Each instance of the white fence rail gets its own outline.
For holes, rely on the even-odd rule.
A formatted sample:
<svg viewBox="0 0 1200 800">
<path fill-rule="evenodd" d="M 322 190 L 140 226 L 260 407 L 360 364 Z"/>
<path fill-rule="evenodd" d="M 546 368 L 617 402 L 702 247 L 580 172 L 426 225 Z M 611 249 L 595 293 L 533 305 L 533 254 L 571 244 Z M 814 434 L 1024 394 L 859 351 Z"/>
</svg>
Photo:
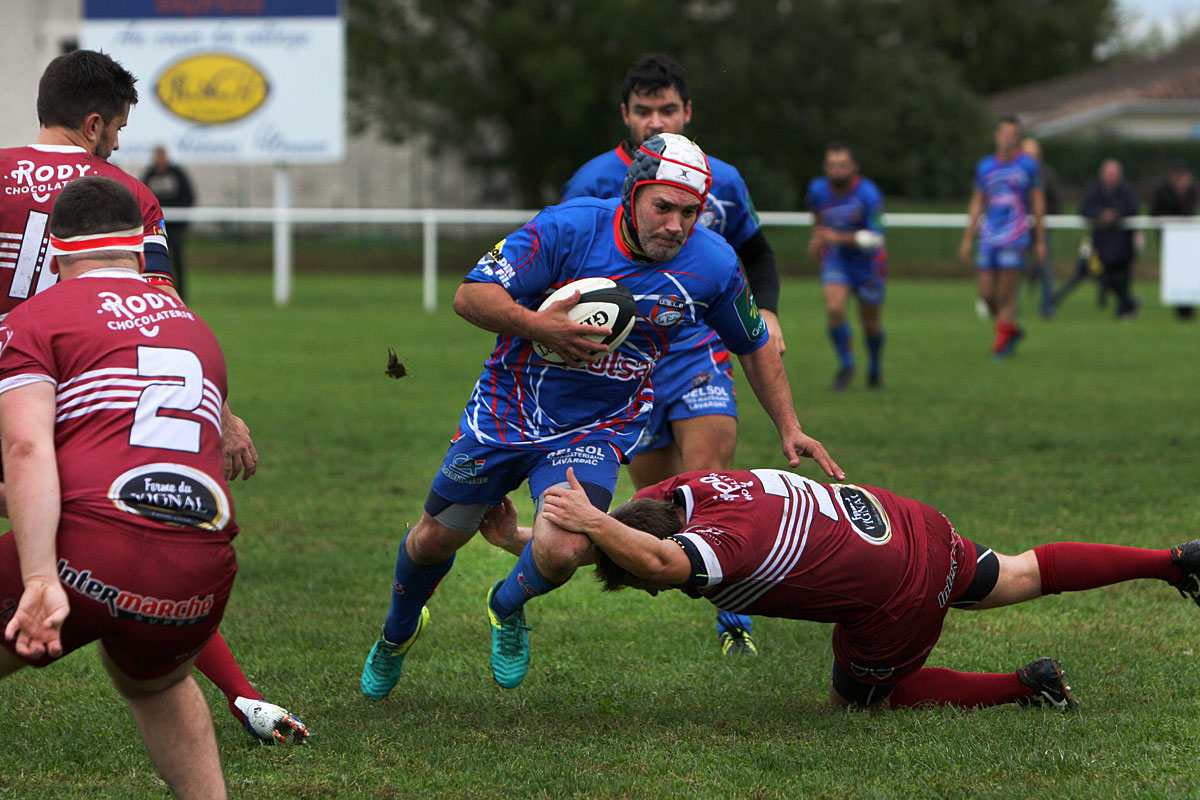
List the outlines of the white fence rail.
<svg viewBox="0 0 1200 800">
<path fill-rule="evenodd" d="M 420 224 L 422 228 L 423 250 L 423 306 L 429 312 L 436 308 L 437 291 L 438 227 L 442 224 L 499 224 L 522 225 L 536 214 L 537 210 L 481 209 L 448 209 L 294 208 L 280 205 L 275 207 L 205 207 L 164 209 L 167 220 L 212 223 L 270 223 L 273 228 L 273 253 L 274 299 L 278 305 L 286 305 L 290 301 L 292 266 L 291 228 L 296 224 Z M 963 229 L 967 219 L 964 213 L 885 213 L 884 224 L 890 228 L 926 228 Z M 759 212 L 763 226 L 810 226 L 814 220 L 809 212 Z M 1195 218 L 1139 217 L 1128 218 L 1125 226 L 1142 229 L 1179 225 L 1200 227 L 1200 221 Z M 1047 227 L 1054 229 L 1083 229 L 1088 226 L 1084 218 L 1072 215 L 1051 215 L 1046 218 Z"/>
</svg>

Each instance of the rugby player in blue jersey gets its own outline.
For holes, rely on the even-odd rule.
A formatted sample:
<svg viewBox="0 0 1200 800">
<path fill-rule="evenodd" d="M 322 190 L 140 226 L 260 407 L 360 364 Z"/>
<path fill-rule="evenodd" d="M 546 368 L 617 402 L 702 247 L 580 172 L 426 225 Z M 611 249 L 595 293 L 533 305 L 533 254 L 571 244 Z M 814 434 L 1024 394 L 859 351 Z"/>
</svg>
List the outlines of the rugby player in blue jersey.
<svg viewBox="0 0 1200 800">
<path fill-rule="evenodd" d="M 832 143 L 825 148 L 824 176 L 813 180 L 808 187 L 806 203 L 814 215 L 814 225 L 808 254 L 821 260 L 821 278 L 829 331 L 839 362 L 832 386 L 835 391 L 845 390 L 851 383 L 855 373 L 850 326 L 846 319 L 846 306 L 850 291 L 856 295 L 869 354 L 868 388 L 882 387 L 881 357 L 884 340 L 881 312 L 885 291 L 886 259 L 882 221 L 883 207 L 882 195 L 873 182 L 861 176 L 851 147 L 843 143 Z"/>
<path fill-rule="evenodd" d="M 656 403 L 630 463 L 630 475 L 639 489 L 684 471 L 732 469 L 737 430 L 737 411 L 730 353 L 710 326 L 698 323 L 681 333 L 654 372 Z M 685 70 L 669 56 L 655 53 L 643 56 L 630 67 L 622 83 L 620 109 L 630 137 L 615 148 L 588 161 L 563 185 L 562 200 L 582 197 L 619 198 L 628 166 L 641 142 L 663 132 L 682 134 L 693 113 Z M 732 165 L 709 156 L 713 179 L 698 223 L 721 235 L 736 251 L 761 314 L 766 322 L 771 341 L 781 355 L 786 350 L 776 314 L 780 286 L 775 256 L 764 234 L 744 180 Z M 717 616 L 718 645 L 725 654 L 757 654 L 748 616 L 720 610 Z"/>
<path fill-rule="evenodd" d="M 1014 117 L 1004 117 L 997 123 L 994 136 L 996 152 L 982 159 L 975 170 L 973 191 L 968 210 L 968 222 L 959 250 L 960 258 L 967 264 L 977 228 L 980 236 L 976 262 L 979 295 L 997 323 L 992 351 L 993 359 L 998 361 L 1011 356 L 1024 331 L 1016 324 L 1017 293 L 1031 236 L 1029 217 L 1033 217 L 1032 234 L 1035 256 L 1040 264 L 1046 257 L 1044 214 L 1045 202 L 1038 162 L 1020 150 L 1020 125 Z"/>
<path fill-rule="evenodd" d="M 635 445 L 655 398 L 650 375 L 671 341 L 699 319 L 712 326 L 741 361 L 751 386 L 778 429 L 785 456 L 793 467 L 804 456 L 812 457 L 829 476 L 844 475 L 819 442 L 801 431 L 780 356 L 768 343 L 768 333 L 737 264 L 736 252 L 719 236 L 697 224 L 711 180 L 704 153 L 683 135 L 663 134 L 644 142 L 633 158 L 619 199 L 583 198 L 547 208 L 496 245 L 467 276 L 455 295 L 454 310 L 473 324 L 498 334 L 495 348 L 473 390 L 419 520 L 399 547 L 389 614 L 363 669 L 361 688 L 368 700 L 386 697 L 400 677 L 403 658 L 428 621 L 427 601 L 453 563 L 455 553 L 478 531 L 485 514 L 525 481 L 536 504 L 551 486 L 563 484 L 570 466 L 597 508 L 608 509 L 620 464 Z M 538 514 L 531 539 L 511 573 L 488 591 L 486 606 L 492 633 L 493 676 L 505 689 L 520 685 L 528 668 L 529 648 L 524 602 L 563 585 L 580 565 L 593 562 L 594 550 L 587 537 L 561 529 Z M 585 277 L 611 278 L 630 289 L 639 314 L 627 339 L 612 351 L 584 337 L 609 329 L 573 323 L 566 314 L 578 296 L 538 310 L 543 299 L 558 287 Z M 560 364 L 537 356 L 532 342 L 546 344 L 564 360 Z"/>
</svg>

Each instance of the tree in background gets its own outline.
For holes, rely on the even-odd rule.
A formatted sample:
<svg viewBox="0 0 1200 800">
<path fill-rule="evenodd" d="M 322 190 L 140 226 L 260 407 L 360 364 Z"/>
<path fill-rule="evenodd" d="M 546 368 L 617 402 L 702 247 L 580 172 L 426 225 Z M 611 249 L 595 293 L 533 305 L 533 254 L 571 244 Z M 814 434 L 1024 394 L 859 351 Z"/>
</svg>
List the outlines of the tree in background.
<svg viewBox="0 0 1200 800">
<path fill-rule="evenodd" d="M 559 186 L 583 161 L 616 144 L 626 133 L 619 116 L 619 84 L 627 66 L 649 50 L 671 53 L 688 69 L 696 110 L 689 132 L 706 149 L 740 167 L 762 208 L 799 207 L 806 182 L 819 168 L 823 145 L 834 138 L 854 142 L 860 162 L 890 195 L 960 197 L 968 187 L 971 164 L 987 147 L 990 124 L 976 90 L 1053 75 L 1079 65 L 1075 50 L 1091 54 L 1088 36 L 1100 34 L 1113 0 L 1068 0 L 991 3 L 980 0 L 824 0 L 647 2 L 639 0 L 348 0 L 351 124 L 397 141 L 425 135 L 435 146 L 463 154 L 493 196 L 536 207 L 557 199 Z M 954 19 L 970 21 L 977 45 L 960 51 L 952 31 Z M 1068 13 L 1098 20 L 1094 25 L 1074 16 L 1074 30 L 1063 30 Z"/>
</svg>

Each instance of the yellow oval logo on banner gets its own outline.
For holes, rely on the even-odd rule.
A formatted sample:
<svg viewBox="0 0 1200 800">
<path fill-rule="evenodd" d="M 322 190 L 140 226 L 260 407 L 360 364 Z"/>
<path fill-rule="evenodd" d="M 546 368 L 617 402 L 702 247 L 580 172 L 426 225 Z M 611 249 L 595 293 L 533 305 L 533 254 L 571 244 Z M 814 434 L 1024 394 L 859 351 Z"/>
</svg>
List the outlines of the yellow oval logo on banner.
<svg viewBox="0 0 1200 800">
<path fill-rule="evenodd" d="M 269 85 L 263 73 L 247 61 L 226 53 L 204 53 L 191 55 L 167 67 L 158 78 L 155 89 L 158 97 L 167 109 L 181 118 L 203 124 L 220 124 L 242 119 L 263 104 L 269 93 Z"/>
</svg>

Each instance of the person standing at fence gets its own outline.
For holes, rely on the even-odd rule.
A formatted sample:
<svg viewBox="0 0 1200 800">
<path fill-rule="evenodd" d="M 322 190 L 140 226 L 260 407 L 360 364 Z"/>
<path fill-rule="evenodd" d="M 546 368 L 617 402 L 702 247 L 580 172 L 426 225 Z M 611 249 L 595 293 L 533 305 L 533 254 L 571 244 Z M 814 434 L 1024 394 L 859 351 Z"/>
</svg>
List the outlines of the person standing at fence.
<svg viewBox="0 0 1200 800">
<path fill-rule="evenodd" d="M 846 305 L 851 291 L 856 295 L 869 355 L 867 387 L 876 389 L 882 387 L 881 358 L 884 340 L 881 312 L 885 291 L 887 257 L 882 223 L 883 207 L 882 194 L 872 181 L 860 175 L 851 147 L 844 143 L 832 143 L 826 147 L 823 165 L 824 176 L 813 180 L 808 187 L 806 203 L 816 218 L 808 247 L 809 255 L 820 259 L 822 266 L 821 278 L 829 332 L 839 363 L 832 385 L 833 391 L 843 391 L 851 385 L 855 372 L 850 326 L 846 319 Z"/>
<path fill-rule="evenodd" d="M 142 176 L 142 180 L 151 190 L 163 208 L 192 207 L 195 203 L 195 195 L 190 178 L 181 166 L 170 161 L 164 145 L 154 147 L 152 163 Z M 189 222 L 180 220 L 165 223 L 175 287 L 182 300 L 187 298 L 184 265 L 185 242 L 189 227 Z"/>
<path fill-rule="evenodd" d="M 1052 231 L 1048 226 L 1044 233 L 1045 247 L 1045 255 L 1040 260 L 1034 253 L 1027 273 L 1030 281 L 1040 287 L 1039 312 L 1043 319 L 1050 319 L 1054 316 L 1055 276 Z M 1038 163 L 1041 174 L 1045 205 L 1045 215 L 1062 214 L 1062 188 L 1056 171 L 1043 160 L 1041 146 L 1037 139 L 1027 136 L 1021 142 L 1021 151 Z"/>
<path fill-rule="evenodd" d="M 1116 159 L 1110 158 L 1102 162 L 1097 179 L 1088 186 L 1081 201 L 1080 214 L 1090 221 L 1093 248 L 1103 267 L 1104 282 L 1117 298 L 1116 316 L 1118 320 L 1131 321 L 1136 318 L 1139 303 L 1131 292 L 1132 265 L 1136 254 L 1134 230 L 1126 225 L 1126 218 L 1137 215 L 1139 203 L 1134 187 L 1124 179 L 1122 165 Z"/>
<path fill-rule="evenodd" d="M 1194 215 L 1200 198 L 1200 193 L 1193 175 L 1183 160 L 1176 160 L 1170 166 L 1168 172 L 1154 189 L 1150 206 L 1150 215 L 1157 216 L 1189 217 Z M 1192 306 L 1175 306 L 1176 317 L 1182 320 L 1194 319 L 1196 309 Z"/>
<path fill-rule="evenodd" d="M 1024 333 L 1017 323 L 1017 291 L 1032 237 L 1034 254 L 1040 263 L 1046 256 L 1045 227 L 1044 223 L 1045 203 L 1038 163 L 1019 150 L 1020 126 L 1014 117 L 1004 117 L 997 122 L 994 134 L 996 152 L 981 159 L 975 170 L 973 191 L 968 210 L 968 221 L 959 249 L 959 255 L 964 263 L 969 263 L 971 249 L 977 231 L 979 238 L 976 261 L 978 293 L 995 320 L 995 335 L 992 348 L 992 359 L 998 361 L 1011 356 Z M 1029 220 L 1030 214 L 1033 218 L 1032 229 Z"/>
<path fill-rule="evenodd" d="M 713 329 L 700 323 L 679 338 L 656 367 L 654 375 L 655 401 L 650 420 L 632 455 L 629 470 L 635 486 L 641 488 L 688 469 L 731 469 L 736 445 L 737 411 L 731 355 Z M 653 53 L 642 56 L 628 70 L 621 85 L 621 113 L 630 138 L 581 166 L 562 188 L 562 201 L 580 197 L 620 197 L 627 170 L 640 144 L 658 133 L 682 134 L 692 115 L 692 103 L 685 69 L 668 55 Z M 712 180 L 699 224 L 716 232 L 734 248 L 774 346 L 782 356 L 786 349 L 777 316 L 780 283 L 775 255 L 763 231 L 745 181 L 734 166 L 709 155 Z M 723 611 L 717 613 L 717 642 L 723 654 L 757 654 L 750 617 Z"/>
</svg>

